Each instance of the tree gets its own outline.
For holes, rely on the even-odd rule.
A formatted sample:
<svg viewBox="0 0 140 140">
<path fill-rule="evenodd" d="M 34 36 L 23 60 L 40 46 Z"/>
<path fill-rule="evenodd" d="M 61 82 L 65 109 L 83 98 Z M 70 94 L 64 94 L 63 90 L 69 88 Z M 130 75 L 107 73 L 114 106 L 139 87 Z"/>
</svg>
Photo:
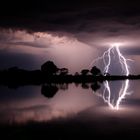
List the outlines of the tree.
<svg viewBox="0 0 140 140">
<path fill-rule="evenodd" d="M 104 73 L 105 76 L 110 76 L 110 74 L 108 73 Z"/>
<path fill-rule="evenodd" d="M 78 76 L 81 75 L 77 72 L 74 72 L 76 73 L 73 75 Z"/>
<path fill-rule="evenodd" d="M 68 73 L 68 69 L 66 68 L 62 68 L 58 71 L 60 71 L 60 75 L 67 75 Z"/>
<path fill-rule="evenodd" d="M 100 69 L 95 66 L 94 65 L 90 71 L 92 74 L 92 75 L 97 76 L 97 75 L 101 75 L 101 73 Z"/>
<path fill-rule="evenodd" d="M 12 67 L 8 69 L 8 71 L 13 72 L 20 70 L 19 69 L 19 68 L 15 66 L 16 67 Z"/>
<path fill-rule="evenodd" d="M 89 71 L 88 69 L 83 69 L 81 72 L 81 74 L 85 76 L 86 75 L 90 72 Z"/>
<path fill-rule="evenodd" d="M 49 75 L 51 75 L 56 74 L 59 69 L 57 67 L 52 61 L 48 61 L 44 63 L 41 67 L 41 71 Z"/>
</svg>

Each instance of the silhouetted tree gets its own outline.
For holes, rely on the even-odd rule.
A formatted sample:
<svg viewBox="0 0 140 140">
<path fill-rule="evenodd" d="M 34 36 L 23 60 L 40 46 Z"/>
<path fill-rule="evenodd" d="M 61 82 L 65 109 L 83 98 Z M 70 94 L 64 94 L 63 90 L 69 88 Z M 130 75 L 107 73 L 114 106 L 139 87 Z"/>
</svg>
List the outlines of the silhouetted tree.
<svg viewBox="0 0 140 140">
<path fill-rule="evenodd" d="M 66 68 L 62 68 L 58 71 L 60 71 L 60 75 L 67 75 L 68 73 L 68 69 Z"/>
<path fill-rule="evenodd" d="M 76 73 L 73 75 L 78 76 L 81 75 L 77 72 L 74 72 Z"/>
<path fill-rule="evenodd" d="M 16 67 L 12 67 L 7 70 L 9 71 L 18 71 L 19 69 L 19 68 L 15 66 Z"/>
<path fill-rule="evenodd" d="M 92 75 L 97 76 L 97 75 L 101 75 L 101 73 L 100 69 L 95 66 L 94 65 L 90 71 L 92 74 Z"/>
<path fill-rule="evenodd" d="M 52 98 L 58 91 L 59 90 L 57 86 L 53 85 L 43 85 L 41 89 L 41 92 L 44 96 L 48 98 Z"/>
<path fill-rule="evenodd" d="M 41 67 L 41 71 L 49 75 L 51 75 L 56 74 L 59 69 L 57 67 L 52 61 L 48 61 L 44 63 Z"/>
<path fill-rule="evenodd" d="M 89 70 L 87 69 L 83 69 L 81 72 L 82 75 L 87 75 L 89 72 Z"/>
<path fill-rule="evenodd" d="M 110 76 L 110 74 L 108 73 L 104 73 L 105 76 Z"/>
</svg>

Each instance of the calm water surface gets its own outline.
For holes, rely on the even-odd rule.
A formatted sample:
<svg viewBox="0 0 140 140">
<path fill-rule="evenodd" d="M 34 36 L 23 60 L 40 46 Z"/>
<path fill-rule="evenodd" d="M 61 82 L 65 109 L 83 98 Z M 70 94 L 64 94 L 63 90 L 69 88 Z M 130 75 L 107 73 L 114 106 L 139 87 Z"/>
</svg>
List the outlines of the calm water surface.
<svg viewBox="0 0 140 140">
<path fill-rule="evenodd" d="M 16 89 L 12 89 L 7 87 L 1 86 L 0 89 L 0 132 L 4 137 L 22 139 L 20 138 L 27 139 L 30 135 L 32 139 L 33 138 L 43 138 L 45 137 L 51 139 L 85 139 L 106 136 L 120 137 L 118 138 L 126 137 L 140 137 L 140 92 L 140 81 L 139 80 L 135 81 L 116 81 L 100 83 L 88 84 L 71 84 L 55 85 L 53 84 L 49 85 L 45 84 L 41 86 L 28 86 L 20 87 Z M 106 84 L 106 90 L 104 89 Z M 109 84 L 110 88 L 107 88 Z"/>
<path fill-rule="evenodd" d="M 47 85 L 47 84 L 40 86 L 28 86 L 20 87 L 16 89 L 11 89 L 7 87 L 0 86 L 0 125 L 5 125 L 20 124 L 20 126 L 25 125 L 31 122 L 39 124 L 48 122 L 51 127 L 51 124 L 61 127 L 61 124 L 64 128 L 68 125 L 73 123 L 75 125 L 71 125 L 71 129 L 77 125 L 81 125 L 85 127 L 91 134 L 94 129 L 99 133 L 105 130 L 106 131 L 102 133 L 107 133 L 108 130 L 115 131 L 122 128 L 128 130 L 125 132 L 135 132 L 140 130 L 140 110 L 139 112 L 140 104 L 140 81 L 138 80 L 136 81 L 129 81 L 129 86 L 127 89 L 127 93 L 119 102 L 118 108 L 116 108 L 117 103 L 123 92 L 121 90 L 124 85 L 125 81 L 117 81 L 109 82 L 110 88 L 110 94 L 104 90 L 104 84 L 99 83 L 91 84 L 74 84 L 65 85 L 67 84 L 59 85 Z M 79 127 L 74 129 L 77 129 L 74 131 L 78 131 Z M 56 132 L 58 128 L 55 128 Z"/>
</svg>

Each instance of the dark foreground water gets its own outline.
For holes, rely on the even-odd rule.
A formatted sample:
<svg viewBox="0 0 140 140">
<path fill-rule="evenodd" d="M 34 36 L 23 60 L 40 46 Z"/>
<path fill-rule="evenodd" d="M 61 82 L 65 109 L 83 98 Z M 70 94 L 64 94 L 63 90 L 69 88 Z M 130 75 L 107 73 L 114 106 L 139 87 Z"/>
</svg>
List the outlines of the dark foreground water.
<svg viewBox="0 0 140 140">
<path fill-rule="evenodd" d="M 0 131 L 1 137 L 8 138 L 19 138 L 17 139 L 37 138 L 56 139 L 60 140 L 63 139 L 92 139 L 96 137 L 102 137 L 102 136 L 111 138 L 122 137 L 135 137 L 140 136 L 140 81 L 128 81 L 128 83 L 125 81 L 116 81 L 107 83 L 81 84 L 69 84 L 53 85 L 55 84 L 47 85 L 47 84 L 40 86 L 30 86 L 20 87 L 16 89 L 12 89 L 4 86 L 0 86 Z M 110 89 L 108 88 L 105 90 L 104 84 L 110 86 Z"/>
</svg>

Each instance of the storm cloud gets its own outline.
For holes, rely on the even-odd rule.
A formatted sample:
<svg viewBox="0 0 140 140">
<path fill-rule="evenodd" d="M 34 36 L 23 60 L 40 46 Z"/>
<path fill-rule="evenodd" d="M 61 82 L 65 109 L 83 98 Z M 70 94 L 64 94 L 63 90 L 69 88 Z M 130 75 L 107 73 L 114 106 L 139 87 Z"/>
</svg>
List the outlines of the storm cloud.
<svg viewBox="0 0 140 140">
<path fill-rule="evenodd" d="M 135 73 L 138 73 L 140 70 L 138 66 L 140 50 L 140 43 L 139 39 L 140 33 L 140 9 L 139 2 L 117 1 L 111 2 L 110 0 L 100 1 L 67 1 L 61 0 L 59 1 L 31 1 L 27 3 L 26 1 L 17 2 L 16 5 L 12 2 L 7 3 L 5 2 L 2 3 L 3 8 L 0 9 L 0 49 L 1 61 L 4 60 L 2 65 L 0 63 L 0 68 L 5 68 L 5 66 L 11 66 L 11 63 L 20 65 L 24 63 L 28 67 L 37 68 L 44 62 L 51 59 L 56 63 L 56 65 L 69 68 L 71 72 L 79 71 L 83 68 L 88 68 L 91 61 L 99 56 L 114 43 L 118 42 L 122 44 L 121 46 L 122 52 L 126 57 L 134 60 Z M 29 65 L 27 59 L 30 59 L 31 63 Z M 4 12 L 6 8 L 8 12 Z M 12 62 L 9 60 L 13 58 Z M 18 59 L 20 55 L 20 59 Z"/>
</svg>

